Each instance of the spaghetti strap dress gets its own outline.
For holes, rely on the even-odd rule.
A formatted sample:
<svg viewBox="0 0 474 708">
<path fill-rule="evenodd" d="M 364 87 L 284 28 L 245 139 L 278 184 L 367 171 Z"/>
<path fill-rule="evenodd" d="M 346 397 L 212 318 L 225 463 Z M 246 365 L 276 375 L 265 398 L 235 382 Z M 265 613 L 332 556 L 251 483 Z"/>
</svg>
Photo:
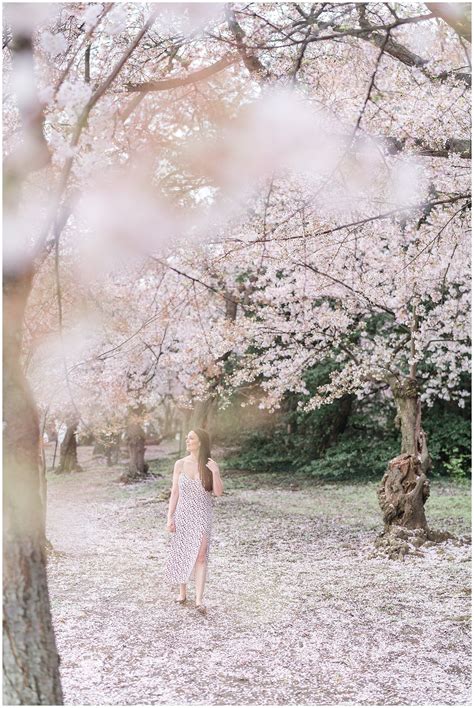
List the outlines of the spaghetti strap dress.
<svg viewBox="0 0 474 708">
<path fill-rule="evenodd" d="M 182 471 L 178 479 L 179 495 L 177 505 L 172 517 L 175 523 L 176 531 L 170 533 L 168 550 L 165 567 L 165 580 L 171 584 L 186 583 L 190 580 L 195 580 L 195 565 L 203 536 L 207 535 L 206 563 L 208 569 L 209 555 L 212 538 L 212 530 L 215 499 L 210 491 L 204 488 L 200 479 L 191 479 Z M 209 577 L 208 570 L 205 576 Z"/>
</svg>

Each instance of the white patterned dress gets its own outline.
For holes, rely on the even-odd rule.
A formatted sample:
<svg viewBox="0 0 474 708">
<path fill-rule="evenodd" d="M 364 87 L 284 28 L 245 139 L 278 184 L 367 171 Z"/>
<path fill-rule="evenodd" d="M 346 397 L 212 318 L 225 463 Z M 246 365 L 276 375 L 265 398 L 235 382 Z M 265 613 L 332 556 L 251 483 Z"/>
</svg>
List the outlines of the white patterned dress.
<svg viewBox="0 0 474 708">
<path fill-rule="evenodd" d="M 206 563 L 208 568 L 209 552 L 211 543 L 214 503 L 215 499 L 210 491 L 205 490 L 200 479 L 191 479 L 182 471 L 178 479 L 179 493 L 177 505 L 172 517 L 175 523 L 176 531 L 169 533 L 169 545 L 165 568 L 165 581 L 173 584 L 186 583 L 190 580 L 195 580 L 195 564 L 203 535 L 206 534 L 208 540 L 206 552 Z M 205 576 L 209 577 L 208 570 Z"/>
</svg>

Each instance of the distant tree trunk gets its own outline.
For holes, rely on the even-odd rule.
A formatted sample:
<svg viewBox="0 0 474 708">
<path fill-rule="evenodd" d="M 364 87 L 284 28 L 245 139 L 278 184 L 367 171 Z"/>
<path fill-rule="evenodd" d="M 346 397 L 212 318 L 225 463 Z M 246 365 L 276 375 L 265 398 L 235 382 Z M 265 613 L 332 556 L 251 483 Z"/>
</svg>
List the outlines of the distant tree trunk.
<svg viewBox="0 0 474 708">
<path fill-rule="evenodd" d="M 43 544 L 46 552 L 52 551 L 53 547 L 51 543 L 46 536 L 47 503 L 47 491 L 46 468 L 46 461 L 42 437 L 40 437 L 39 442 L 40 447 L 38 459 L 39 483 L 39 489 L 42 511 L 42 524 L 45 535 Z"/>
<path fill-rule="evenodd" d="M 179 406 L 177 407 L 181 414 L 180 434 L 179 447 L 179 455 L 186 455 L 186 447 L 185 442 L 187 434 L 192 428 L 190 423 L 192 415 L 192 411 L 188 409 L 180 408 Z"/>
<path fill-rule="evenodd" d="M 79 465 L 77 455 L 77 440 L 76 435 L 79 422 L 76 416 L 72 416 L 66 421 L 67 428 L 65 436 L 60 448 L 60 461 L 59 466 L 56 472 L 58 474 L 83 471 L 81 466 Z"/>
<path fill-rule="evenodd" d="M 339 437 L 346 429 L 352 411 L 354 400 L 354 394 L 346 394 L 339 399 L 339 404 L 336 411 L 329 421 L 329 428 L 326 429 L 326 433 L 324 437 L 324 445 L 325 449 L 336 443 Z"/>
<path fill-rule="evenodd" d="M 138 423 L 133 423 L 128 426 L 127 433 L 128 448 L 130 456 L 129 465 L 129 473 L 133 476 L 138 476 L 144 473 L 145 461 L 145 434 L 140 424 Z"/>
<path fill-rule="evenodd" d="M 57 433 L 56 429 L 55 424 L 53 421 L 49 421 L 45 427 L 45 431 L 48 437 L 48 442 L 56 441 L 57 439 Z"/>
<path fill-rule="evenodd" d="M 169 438 L 173 433 L 176 427 L 176 421 L 175 419 L 176 409 L 173 405 L 171 400 L 165 399 L 163 406 L 163 416 L 160 420 L 161 428 L 162 429 L 161 438 L 163 440 Z"/>
<path fill-rule="evenodd" d="M 107 466 L 109 467 L 118 464 L 120 456 L 120 444 L 121 434 L 115 434 L 110 436 L 110 437 L 105 444 L 105 450 Z"/>
<path fill-rule="evenodd" d="M 31 287 L 31 274 L 20 276 L 4 275 L 3 366 L 4 439 L 3 454 L 3 536 L 4 540 L 3 571 L 4 602 L 3 609 L 3 703 L 9 705 L 63 705 L 63 699 L 59 671 L 59 659 L 52 622 L 46 570 L 44 515 L 40 494 L 40 471 L 39 467 L 40 443 L 39 419 L 33 398 L 21 366 L 22 327 L 24 311 Z"/>
<path fill-rule="evenodd" d="M 130 410 L 127 424 L 126 437 L 129 454 L 129 461 L 128 468 L 120 477 L 121 481 L 128 483 L 144 477 L 148 473 L 149 465 L 145 461 L 145 434 L 142 423 L 143 419 L 143 408 L 140 406 Z"/>
<path fill-rule="evenodd" d="M 96 439 L 93 447 L 93 456 L 102 456 L 106 458 L 106 462 L 108 467 L 118 464 L 120 456 L 120 448 L 121 434 L 119 433 L 111 434 L 113 433 L 102 434 L 102 437 Z"/>
</svg>

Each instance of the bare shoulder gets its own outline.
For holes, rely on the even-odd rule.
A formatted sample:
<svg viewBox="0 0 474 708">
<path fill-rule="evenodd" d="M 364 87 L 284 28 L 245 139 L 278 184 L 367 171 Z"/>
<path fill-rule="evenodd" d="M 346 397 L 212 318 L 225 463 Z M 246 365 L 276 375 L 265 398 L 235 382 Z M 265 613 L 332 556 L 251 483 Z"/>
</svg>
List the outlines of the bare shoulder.
<svg viewBox="0 0 474 708">
<path fill-rule="evenodd" d="M 179 458 L 175 463 L 174 468 L 174 472 L 178 472 L 182 471 L 184 464 L 184 459 L 186 458 Z"/>
</svg>

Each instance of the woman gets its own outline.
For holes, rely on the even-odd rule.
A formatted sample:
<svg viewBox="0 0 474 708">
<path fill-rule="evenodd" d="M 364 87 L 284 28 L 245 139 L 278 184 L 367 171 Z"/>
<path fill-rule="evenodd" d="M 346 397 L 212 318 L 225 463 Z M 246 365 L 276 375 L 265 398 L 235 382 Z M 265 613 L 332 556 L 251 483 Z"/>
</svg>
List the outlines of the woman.
<svg viewBox="0 0 474 708">
<path fill-rule="evenodd" d="M 186 440 L 186 448 L 189 454 L 175 463 L 174 467 L 167 523 L 167 530 L 173 533 L 166 564 L 165 575 L 167 581 L 180 584 L 180 595 L 174 599 L 181 604 L 186 604 L 186 585 L 189 580 L 196 580 L 196 594 L 195 607 L 205 615 L 206 609 L 202 602 L 208 562 L 212 530 L 214 500 L 212 494 L 219 497 L 224 493 L 218 465 L 210 457 L 210 441 L 208 433 L 200 428 L 196 428 L 188 433 Z"/>
</svg>

